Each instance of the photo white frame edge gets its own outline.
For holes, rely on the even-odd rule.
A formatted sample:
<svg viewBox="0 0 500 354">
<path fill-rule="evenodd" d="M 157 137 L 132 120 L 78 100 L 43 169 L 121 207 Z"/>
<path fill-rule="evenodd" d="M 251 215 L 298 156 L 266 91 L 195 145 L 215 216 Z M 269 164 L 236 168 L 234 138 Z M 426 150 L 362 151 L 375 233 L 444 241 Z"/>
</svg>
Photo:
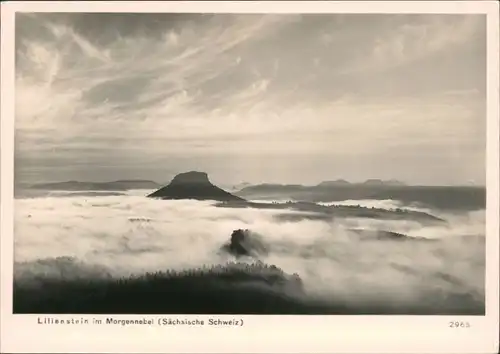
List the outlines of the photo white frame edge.
<svg viewBox="0 0 500 354">
<path fill-rule="evenodd" d="M 1 40 L 1 137 L 0 248 L 1 273 L 0 352 L 20 353 L 46 352 L 58 353 L 81 352 L 118 352 L 123 353 L 190 352 L 281 352 L 298 353 L 309 352 L 328 353 L 333 352 L 352 353 L 373 352 L 396 353 L 416 352 L 449 353 L 493 353 L 498 351 L 499 265 L 499 106 L 499 32 L 498 3 L 494 1 L 383 1 L 309 2 L 305 1 L 225 2 L 202 1 L 197 2 L 9 2 L 1 4 L 2 35 Z M 13 239 L 13 206 L 14 70 L 14 12 L 33 12 L 149 12 L 294 13 L 319 13 L 323 12 L 350 13 L 482 13 L 487 16 L 487 212 L 486 316 L 243 316 L 246 325 L 238 328 L 204 327 L 140 327 L 48 325 L 36 325 L 37 315 L 12 315 Z M 448 321 L 468 321 L 472 326 L 468 329 L 448 328 Z M 168 316 L 176 318 L 232 318 L 235 316 Z M 97 316 L 76 316 L 64 315 L 57 318 L 74 317 L 92 318 Z M 138 316 L 112 316 L 118 318 L 132 318 Z"/>
</svg>

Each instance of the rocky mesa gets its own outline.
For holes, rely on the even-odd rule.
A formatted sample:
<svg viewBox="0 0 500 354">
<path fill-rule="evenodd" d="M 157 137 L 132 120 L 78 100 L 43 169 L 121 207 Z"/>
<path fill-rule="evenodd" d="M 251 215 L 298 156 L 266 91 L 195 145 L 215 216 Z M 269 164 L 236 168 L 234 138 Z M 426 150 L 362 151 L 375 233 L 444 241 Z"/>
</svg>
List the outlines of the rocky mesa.
<svg viewBox="0 0 500 354">
<path fill-rule="evenodd" d="M 207 200 L 212 200 L 224 202 L 233 201 L 245 201 L 244 199 L 236 196 L 212 184 L 209 179 L 207 173 L 194 171 L 177 174 L 168 185 L 161 188 L 149 195 L 150 198 L 167 199 L 184 199 Z"/>
</svg>

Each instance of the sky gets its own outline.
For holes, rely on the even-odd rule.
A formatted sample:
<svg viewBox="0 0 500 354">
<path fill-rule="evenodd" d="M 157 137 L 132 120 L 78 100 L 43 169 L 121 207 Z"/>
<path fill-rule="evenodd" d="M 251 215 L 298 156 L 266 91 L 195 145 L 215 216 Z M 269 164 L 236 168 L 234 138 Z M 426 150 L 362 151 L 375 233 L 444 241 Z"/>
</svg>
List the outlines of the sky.
<svg viewBox="0 0 500 354">
<path fill-rule="evenodd" d="M 311 184 L 341 178 L 356 182 L 372 178 L 397 179 L 411 184 L 428 185 L 485 184 L 486 112 L 486 24 L 484 15 L 334 14 L 250 14 L 18 13 L 16 17 L 15 158 L 15 182 L 28 183 L 71 180 L 101 181 L 136 178 L 167 182 L 177 173 L 195 170 L 207 172 L 213 182 L 222 184 L 251 183 L 292 183 Z"/>
</svg>

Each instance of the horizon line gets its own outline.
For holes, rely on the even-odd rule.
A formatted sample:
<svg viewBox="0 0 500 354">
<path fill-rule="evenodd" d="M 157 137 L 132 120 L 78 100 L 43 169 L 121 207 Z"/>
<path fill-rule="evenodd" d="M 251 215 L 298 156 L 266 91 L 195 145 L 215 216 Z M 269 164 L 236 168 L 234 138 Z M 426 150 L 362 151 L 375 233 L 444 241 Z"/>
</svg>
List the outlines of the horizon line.
<svg viewBox="0 0 500 354">
<path fill-rule="evenodd" d="M 247 184 L 244 188 L 254 186 L 270 185 L 271 186 L 292 186 L 313 187 L 317 187 L 326 182 L 338 182 L 353 186 L 362 185 L 370 185 L 370 181 L 383 182 L 380 184 L 371 185 L 372 186 L 408 187 L 469 187 L 486 188 L 488 184 L 482 183 L 445 184 L 426 184 L 410 183 L 395 179 L 387 179 L 369 178 L 363 181 L 350 181 L 342 178 L 334 180 L 323 180 L 315 184 L 297 183 L 262 182 L 258 182 L 254 183 L 250 182 L 218 183 L 217 184 L 225 186 L 231 185 L 235 186 L 243 184 Z M 76 180 L 72 179 L 66 180 L 37 182 L 33 183 L 29 182 L 18 182 L 14 181 L 13 187 L 26 186 L 34 186 L 48 184 L 59 184 L 72 182 L 75 183 L 89 183 L 104 184 L 122 182 L 151 182 L 162 186 L 167 185 L 172 181 L 173 177 L 167 182 L 158 182 L 157 180 L 144 178 L 133 178 L 110 180 L 101 181 L 89 180 Z M 399 184 L 387 184 L 392 181 Z M 338 187 L 338 185 L 329 185 L 332 187 Z"/>
</svg>

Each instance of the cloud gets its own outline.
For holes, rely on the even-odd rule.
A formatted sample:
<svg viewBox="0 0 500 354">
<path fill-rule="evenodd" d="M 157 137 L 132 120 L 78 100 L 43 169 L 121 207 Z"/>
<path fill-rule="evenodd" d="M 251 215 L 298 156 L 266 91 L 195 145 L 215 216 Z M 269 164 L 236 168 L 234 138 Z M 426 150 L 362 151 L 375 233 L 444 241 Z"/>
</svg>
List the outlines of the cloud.
<svg viewBox="0 0 500 354">
<path fill-rule="evenodd" d="M 387 70 L 396 66 L 405 65 L 436 54 L 442 51 L 449 51 L 454 47 L 466 44 L 485 26 L 484 16 L 479 15 L 473 16 L 432 15 L 421 17 L 421 21 L 414 23 L 396 23 L 374 38 L 368 54 L 359 61 L 355 61 L 346 71 L 368 71 Z"/>
<path fill-rule="evenodd" d="M 20 44 L 16 53 L 16 153 L 19 175 L 29 162 L 44 171 L 57 166 L 85 163 L 96 172 L 106 156 L 114 158 L 113 163 L 145 167 L 145 161 L 173 161 L 177 158 L 194 159 L 210 156 L 233 157 L 307 155 L 312 158 L 325 155 L 342 160 L 343 154 L 384 158 L 399 145 L 415 152 L 434 149 L 437 155 L 450 155 L 450 146 L 460 146 L 460 151 L 475 161 L 484 154 L 484 89 L 480 87 L 485 75 L 481 61 L 485 54 L 477 44 L 481 34 L 481 18 L 473 16 L 387 16 L 364 18 L 346 16 L 240 15 L 130 15 L 128 28 L 119 15 L 87 14 L 80 17 L 51 14 L 39 14 L 31 16 L 19 15 L 16 39 Z M 468 179 L 483 179 L 484 171 L 464 171 Z M 467 73 L 457 78 L 456 70 Z M 437 180 L 450 179 L 446 176 L 436 176 Z M 448 72 L 439 66 L 451 67 Z M 450 156 L 449 164 L 457 161 Z M 82 23 L 94 23 L 91 28 Z"/>
</svg>

